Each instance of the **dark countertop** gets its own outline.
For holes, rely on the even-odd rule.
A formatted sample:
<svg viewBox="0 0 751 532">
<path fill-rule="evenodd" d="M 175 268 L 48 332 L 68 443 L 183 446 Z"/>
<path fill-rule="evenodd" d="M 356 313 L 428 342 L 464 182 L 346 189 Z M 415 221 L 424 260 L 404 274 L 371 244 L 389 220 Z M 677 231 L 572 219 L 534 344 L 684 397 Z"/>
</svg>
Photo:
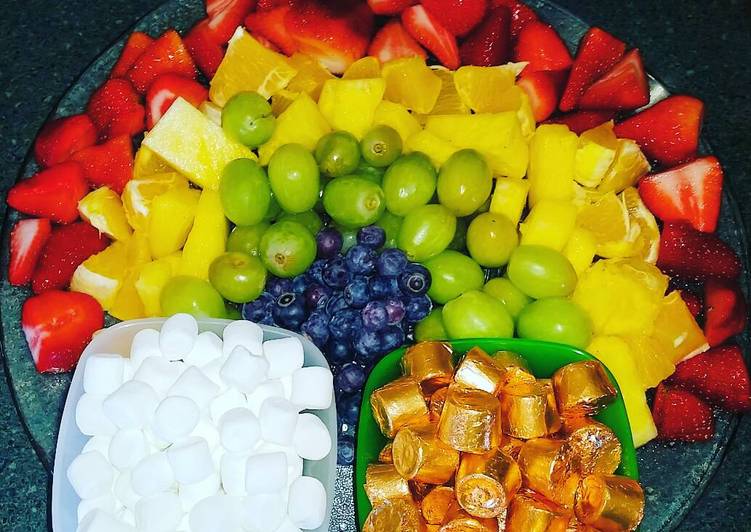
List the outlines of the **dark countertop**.
<svg viewBox="0 0 751 532">
<path fill-rule="evenodd" d="M 652 2 L 645 0 L 558 0 L 558 4 L 570 10 L 592 25 L 599 25 L 621 38 L 641 48 L 648 70 L 671 90 L 698 95 L 708 105 L 704 132 L 723 164 L 747 226 L 751 220 L 751 184 L 740 179 L 748 173 L 747 162 L 751 147 L 751 130 L 748 123 L 751 76 L 748 61 L 751 56 L 751 3 L 744 0 L 675 1 Z M 4 0 L 0 28 L 0 130 L 1 198 L 16 178 L 36 132 L 66 88 L 71 85 L 88 64 L 141 17 L 160 4 L 160 0 L 109 0 L 105 2 L 70 0 L 55 2 L 39 0 Z M 20 423 L 8 388 L 4 367 L 0 366 L 0 531 L 41 531 L 47 528 L 49 481 Z M 737 434 L 711 484 L 681 527 L 685 530 L 747 530 L 751 521 L 751 474 L 751 416 L 745 416 L 738 427 Z"/>
</svg>

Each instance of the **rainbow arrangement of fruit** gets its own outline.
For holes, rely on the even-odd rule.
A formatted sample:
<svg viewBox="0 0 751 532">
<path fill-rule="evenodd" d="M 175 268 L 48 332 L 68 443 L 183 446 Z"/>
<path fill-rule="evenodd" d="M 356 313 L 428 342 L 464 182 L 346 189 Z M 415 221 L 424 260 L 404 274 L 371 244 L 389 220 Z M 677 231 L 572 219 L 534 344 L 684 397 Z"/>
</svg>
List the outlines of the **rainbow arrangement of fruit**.
<svg viewBox="0 0 751 532">
<path fill-rule="evenodd" d="M 714 432 L 711 404 L 736 413 L 751 408 L 751 389 L 743 354 L 732 338 L 745 329 L 746 306 L 738 281 L 742 268 L 738 255 L 716 235 L 724 175 L 716 158 L 697 154 L 703 104 L 690 96 L 674 95 L 640 111 L 651 99 L 640 53 L 598 27 L 588 30 L 573 57 L 554 29 L 518 0 L 425 1 L 208 0 L 207 15 L 182 37 L 172 29 L 155 38 L 136 31 L 130 36 L 108 79 L 92 95 L 84 113 L 53 120 L 41 130 L 33 148 L 40 171 L 11 188 L 7 204 L 26 216 L 12 228 L 8 282 L 33 289 L 23 308 L 22 324 L 38 371 L 70 371 L 93 332 L 103 326 L 105 311 L 119 320 L 187 312 L 200 316 L 247 318 L 304 332 L 326 353 L 334 368 L 342 423 L 354 426 L 366 372 L 383 354 L 409 340 L 520 336 L 572 344 L 590 351 L 611 369 L 623 391 L 636 446 L 655 438 L 690 441 L 710 439 Z M 342 436 L 339 459 L 352 462 L 352 435 Z M 657 387 L 651 410 L 645 391 Z"/>
</svg>

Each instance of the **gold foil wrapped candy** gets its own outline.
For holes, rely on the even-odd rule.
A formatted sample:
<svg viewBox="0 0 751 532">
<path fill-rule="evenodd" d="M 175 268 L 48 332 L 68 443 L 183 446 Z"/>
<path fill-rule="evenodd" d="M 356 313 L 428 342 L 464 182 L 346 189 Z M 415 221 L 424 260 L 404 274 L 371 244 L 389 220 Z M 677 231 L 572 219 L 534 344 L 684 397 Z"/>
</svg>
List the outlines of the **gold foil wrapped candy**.
<svg viewBox="0 0 751 532">
<path fill-rule="evenodd" d="M 553 505 L 537 497 L 533 494 L 524 493 L 516 496 L 512 501 L 509 507 L 506 518 L 506 532 L 565 532 L 570 519 Z"/>
<path fill-rule="evenodd" d="M 503 377 L 501 387 L 501 391 L 521 385 L 530 385 L 535 383 L 536 379 L 529 370 L 526 360 L 518 354 L 510 351 L 498 351 L 491 357 L 497 366 L 501 368 L 503 372 Z"/>
<path fill-rule="evenodd" d="M 380 452 L 378 458 L 378 462 L 386 464 L 393 464 L 393 444 L 388 442 Z"/>
<path fill-rule="evenodd" d="M 496 518 L 480 518 L 472 516 L 462 509 L 455 500 L 446 515 L 444 523 L 439 532 L 499 532 L 499 520 Z"/>
<path fill-rule="evenodd" d="M 381 502 L 386 500 L 405 499 L 411 502 L 412 496 L 408 481 L 400 476 L 393 464 L 369 464 L 366 471 L 365 491 L 372 505 L 376 505 Z"/>
<path fill-rule="evenodd" d="M 561 424 L 556 407 L 551 385 L 542 380 L 531 385 L 522 385 L 510 388 L 501 394 L 501 414 L 503 433 L 509 436 L 521 439 L 529 439 L 542 437 L 557 432 L 560 428 Z"/>
<path fill-rule="evenodd" d="M 496 395 L 500 390 L 503 383 L 504 375 L 504 370 L 496 364 L 492 358 L 479 347 L 475 347 L 468 351 L 457 368 L 454 378 L 455 383 L 463 387 L 481 390 L 491 394 Z"/>
<path fill-rule="evenodd" d="M 522 475 L 524 486 L 539 493 L 551 500 L 558 498 L 558 493 L 571 473 L 572 467 L 572 457 L 565 441 L 542 438 L 537 438 L 526 442 L 519 453 L 518 462 Z"/>
<path fill-rule="evenodd" d="M 525 442 L 522 440 L 510 437 L 505 437 L 501 443 L 499 448 L 504 452 L 516 460 L 518 457 L 520 451 Z"/>
<path fill-rule="evenodd" d="M 465 389 L 453 384 L 449 389 L 439 423 L 438 436 L 442 441 L 454 449 L 459 451 L 477 454 L 483 454 L 497 447 L 500 441 L 499 400 L 494 396 L 481 390 Z"/>
<path fill-rule="evenodd" d="M 362 532 L 427 532 L 426 525 L 419 510 L 415 504 L 409 501 L 402 499 L 396 499 L 394 500 L 386 500 L 374 506 L 363 526 Z"/>
<path fill-rule="evenodd" d="M 443 409 L 448 392 L 448 387 L 443 387 L 435 391 L 431 396 L 429 403 L 429 412 L 432 419 L 439 420 Z"/>
<path fill-rule="evenodd" d="M 466 512 L 475 517 L 486 518 L 494 518 L 500 516 L 519 489 L 522 481 L 519 467 L 515 460 L 500 450 L 496 449 L 483 455 L 464 454 L 456 474 L 455 487 L 456 496 L 460 505 Z"/>
<path fill-rule="evenodd" d="M 437 436 L 437 425 L 431 424 L 412 427 L 405 427 L 398 432 L 394 440 L 392 451 L 395 468 L 403 478 L 427 484 L 441 484 L 451 480 L 459 464 L 459 453 L 440 440 Z"/>
<path fill-rule="evenodd" d="M 370 401 L 374 417 L 383 434 L 392 439 L 402 427 L 419 422 L 427 418 L 428 412 L 427 406 L 418 383 L 413 378 L 405 377 L 396 380 L 374 391 L 371 396 Z"/>
<path fill-rule="evenodd" d="M 614 432 L 605 425 L 589 418 L 574 418 L 565 420 L 564 424 L 568 445 L 572 452 L 574 463 L 574 467 L 584 475 L 588 475 L 596 473 L 608 475 L 614 473 L 621 461 L 622 449 L 621 444 Z"/>
<path fill-rule="evenodd" d="M 443 524 L 451 506 L 455 501 L 454 489 L 447 486 L 438 486 L 429 492 L 422 501 L 421 509 L 423 517 L 428 524 L 437 525 Z"/>
<path fill-rule="evenodd" d="M 419 383 L 428 383 L 433 386 L 445 386 L 451 381 L 454 369 L 453 364 L 451 347 L 443 342 L 433 341 L 423 341 L 407 349 L 402 358 L 401 362 L 403 374 L 412 378 Z"/>
<path fill-rule="evenodd" d="M 619 476 L 610 476 L 590 475 L 583 479 L 577 493 L 575 509 L 576 517 L 583 523 L 604 531 L 627 531 L 634 530 L 642 520 L 644 512 L 644 493 L 639 483 L 632 479 Z"/>
<path fill-rule="evenodd" d="M 556 371 L 552 379 L 560 414 L 567 417 L 576 416 L 585 416 L 595 414 L 614 399 L 616 395 L 616 391 L 601 363 L 597 361 L 583 361 L 566 365 Z"/>
</svg>

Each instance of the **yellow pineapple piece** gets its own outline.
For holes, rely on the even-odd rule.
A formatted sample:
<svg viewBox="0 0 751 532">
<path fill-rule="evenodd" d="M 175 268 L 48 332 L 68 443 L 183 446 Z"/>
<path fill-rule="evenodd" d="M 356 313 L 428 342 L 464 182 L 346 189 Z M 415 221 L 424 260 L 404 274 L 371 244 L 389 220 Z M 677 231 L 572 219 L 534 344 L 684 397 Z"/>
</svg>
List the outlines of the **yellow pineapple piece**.
<svg viewBox="0 0 751 532">
<path fill-rule="evenodd" d="M 442 89 L 443 84 L 441 78 L 430 68 L 426 64 L 424 60 L 418 57 L 410 57 L 392 60 L 382 65 L 382 76 L 386 83 L 385 99 L 403 105 L 415 113 L 426 114 L 431 113 L 435 106 Z"/>
<path fill-rule="evenodd" d="M 196 210 L 193 225 L 183 248 L 180 274 L 192 276 L 208 280 L 208 273 L 209 267 L 215 258 L 225 252 L 228 232 L 228 222 L 224 214 L 219 192 L 206 190 L 201 193 Z"/>
<path fill-rule="evenodd" d="M 628 336 L 623 338 L 630 348 L 637 366 L 637 370 L 641 378 L 642 386 L 646 389 L 653 388 L 674 373 L 676 367 L 670 357 L 670 352 L 663 343 L 652 336 L 642 335 Z"/>
<path fill-rule="evenodd" d="M 406 153 L 417 151 L 421 152 L 428 156 L 435 167 L 438 168 L 444 164 L 448 158 L 459 149 L 448 141 L 441 138 L 426 130 L 421 130 L 408 138 L 404 145 L 403 151 Z"/>
<path fill-rule="evenodd" d="M 133 179 L 139 179 L 142 177 L 168 172 L 174 171 L 174 169 L 170 168 L 169 164 L 146 146 L 141 144 L 135 155 L 134 162 Z"/>
<path fill-rule="evenodd" d="M 531 210 L 524 222 L 520 225 L 521 245 L 539 245 L 549 247 L 560 252 L 569 240 L 576 223 L 576 207 L 570 203 L 550 200 L 544 200 L 538 202 Z"/>
<path fill-rule="evenodd" d="M 349 80 L 335 78 L 327 81 L 324 85 L 318 102 L 320 111 L 334 130 L 342 130 L 350 132 L 359 139 L 369 130 L 373 123 L 375 111 L 383 97 L 386 86 L 384 80 L 380 78 Z"/>
<path fill-rule="evenodd" d="M 641 231 L 641 226 L 637 223 L 632 223 L 628 210 L 622 198 L 616 196 L 613 192 L 609 192 L 594 203 L 585 205 L 580 210 L 576 221 L 579 226 L 588 230 L 593 234 L 597 243 L 597 254 L 602 257 L 611 258 L 636 256 L 636 243 Z"/>
<path fill-rule="evenodd" d="M 169 172 L 131 179 L 125 186 L 122 197 L 123 208 L 128 222 L 133 229 L 146 229 L 148 216 L 153 198 L 173 188 L 182 188 L 187 189 L 189 185 L 188 180 L 176 172 Z"/>
<path fill-rule="evenodd" d="M 618 141 L 613 130 L 613 122 L 612 120 L 582 133 L 579 138 L 579 146 L 576 152 L 575 165 L 575 180 L 582 185 L 588 187 L 597 187 L 602 180 L 615 159 Z"/>
<path fill-rule="evenodd" d="M 575 227 L 563 249 L 563 253 L 570 261 L 578 275 L 581 275 L 592 263 L 596 254 L 596 241 L 594 235 L 586 229 L 579 227 Z"/>
<path fill-rule="evenodd" d="M 709 345 L 702 330 L 697 323 L 681 296 L 680 291 L 673 291 L 664 298 L 660 309 L 655 320 L 652 336 L 663 345 L 671 362 L 675 364 L 699 354 L 709 349 Z"/>
<path fill-rule="evenodd" d="M 552 124 L 543 124 L 537 128 L 529 144 L 529 161 L 528 176 L 530 183 L 529 201 L 531 206 L 543 199 L 570 201 L 573 196 L 575 157 L 579 138 L 564 125 Z"/>
<path fill-rule="evenodd" d="M 537 126 L 534 115 L 528 95 L 522 91 L 522 94 L 520 95 L 521 101 L 519 108 L 517 111 L 517 116 L 519 120 L 523 137 L 528 141 L 530 141 L 535 132 Z"/>
<path fill-rule="evenodd" d="M 271 104 L 272 114 L 278 117 L 280 115 L 302 94 L 298 92 L 294 92 L 284 89 L 274 95 L 271 100 Z"/>
<path fill-rule="evenodd" d="M 315 100 L 319 98 L 324 82 L 335 77 L 316 60 L 306 54 L 296 53 L 288 59 L 288 62 L 293 69 L 297 70 L 297 74 L 292 79 L 287 86 L 286 90 L 299 93 L 304 92 L 308 94 Z M 375 76 L 381 75 L 378 72 Z"/>
<path fill-rule="evenodd" d="M 366 79 L 380 77 L 381 75 L 381 65 L 379 59 L 373 56 L 365 56 L 352 63 L 345 71 L 342 77 L 344 79 Z"/>
<path fill-rule="evenodd" d="M 302 93 L 277 117 L 275 129 L 271 139 L 260 147 L 258 151 L 261 165 L 267 165 L 271 157 L 278 147 L 290 143 L 298 143 L 310 150 L 314 149 L 319 139 L 331 130 L 331 128 L 317 105 L 308 94 Z"/>
<path fill-rule="evenodd" d="M 530 185 L 528 179 L 515 179 L 500 177 L 496 179 L 494 191 L 489 209 L 492 213 L 504 215 L 515 224 L 518 224 L 527 201 Z"/>
<path fill-rule="evenodd" d="M 429 68 L 442 80 L 442 86 L 435 104 L 429 113 L 438 115 L 443 114 L 468 114 L 470 111 L 458 94 L 454 80 L 454 72 L 449 70 L 442 66 L 438 65 L 434 65 Z"/>
<path fill-rule="evenodd" d="M 148 222 L 148 231 L 151 254 L 154 258 L 160 258 L 172 254 L 182 248 L 192 227 L 201 192 L 194 189 L 172 189 L 154 198 L 152 202 Z"/>
<path fill-rule="evenodd" d="M 103 310 L 108 310 L 113 306 L 116 297 L 121 287 L 127 271 L 126 269 L 128 249 L 126 244 L 122 242 L 114 242 L 102 251 L 90 257 L 77 267 L 73 275 L 70 286 L 70 290 L 88 294 L 95 298 L 102 306 Z"/>
<path fill-rule="evenodd" d="M 139 275 L 139 271 L 132 271 L 127 274 L 124 279 L 113 304 L 109 311 L 110 315 L 120 320 L 129 320 L 138 319 L 146 317 L 145 308 L 137 291 L 135 285 Z"/>
<path fill-rule="evenodd" d="M 386 125 L 395 129 L 400 135 L 403 142 L 421 131 L 420 125 L 415 117 L 411 115 L 405 107 L 399 104 L 384 100 L 380 102 L 374 113 L 373 125 Z"/>
<path fill-rule="evenodd" d="M 108 187 L 102 187 L 91 192 L 79 201 L 78 208 L 81 217 L 101 232 L 113 239 L 121 241 L 128 240 L 132 234 L 120 196 Z"/>
<path fill-rule="evenodd" d="M 202 102 L 198 109 L 212 122 L 217 125 L 221 127 L 222 121 L 222 108 L 210 101 L 206 100 L 207 101 Z"/>
<path fill-rule="evenodd" d="M 143 230 L 135 230 L 130 238 L 127 242 L 126 266 L 129 271 L 133 271 L 138 269 L 152 259 L 148 233 L 145 229 Z"/>
<path fill-rule="evenodd" d="M 630 139 L 618 139 L 615 159 L 600 183 L 596 188 L 601 192 L 606 192 L 613 191 L 617 193 L 628 187 L 636 184 L 640 178 L 650 170 L 650 164 L 636 142 Z"/>
<path fill-rule="evenodd" d="M 177 275 L 182 261 L 182 254 L 178 251 L 177 253 L 155 260 L 143 266 L 140 270 L 135 284 L 135 288 L 143 304 L 145 315 L 151 317 L 162 316 L 160 300 L 161 292 L 168 281 Z"/>
<path fill-rule="evenodd" d="M 510 69 L 504 66 L 487 67 L 475 66 L 462 66 L 454 74 L 454 81 L 458 95 L 465 105 L 477 113 L 493 113 L 516 110 L 519 106 L 518 92 L 511 92 L 517 96 L 516 102 L 511 103 L 512 107 L 508 107 L 509 103 L 509 97 L 499 97 L 514 86 L 516 74 Z"/>
</svg>

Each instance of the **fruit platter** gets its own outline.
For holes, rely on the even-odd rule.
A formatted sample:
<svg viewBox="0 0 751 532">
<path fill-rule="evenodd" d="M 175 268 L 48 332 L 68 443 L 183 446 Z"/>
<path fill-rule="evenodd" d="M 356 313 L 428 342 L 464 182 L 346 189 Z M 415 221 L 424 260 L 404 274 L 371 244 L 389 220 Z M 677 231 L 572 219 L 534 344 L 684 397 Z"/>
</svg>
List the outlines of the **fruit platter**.
<svg viewBox="0 0 751 532">
<path fill-rule="evenodd" d="M 289 532 L 300 530 L 528 530 L 664 530 L 678 526 L 717 468 L 740 415 L 751 410 L 751 384 L 747 367 L 747 252 L 741 223 L 720 162 L 701 139 L 704 102 L 688 94 L 670 93 L 646 71 L 639 48 L 600 27 L 590 27 L 551 3 L 510 0 L 196 0 L 162 5 L 91 65 L 38 133 L 23 175 L 8 191 L 2 275 L 2 342 L 9 379 L 16 392 L 16 404 L 41 460 L 83 501 L 62 530 L 230 530 Z M 59 471 L 61 414 L 86 437 L 107 439 L 108 452 L 82 449 Z M 150 330 L 152 364 L 143 363 L 138 334 L 123 348 L 103 348 L 105 334 L 157 320 Z M 128 430 L 159 450 L 149 457 L 112 449 Z M 173 480 L 132 480 L 160 460 Z M 307 476 L 328 459 L 336 465 L 336 483 Z M 130 498 L 99 498 L 126 475 Z M 199 497 L 180 493 L 213 475 L 220 480 Z M 227 455 L 247 466 L 247 477 L 224 473 Z M 482 482 L 490 483 L 499 495 L 480 503 Z M 84 415 L 86 398 L 99 401 L 97 418 Z M 333 412 L 331 432 L 315 411 Z M 196 421 L 186 428 L 171 418 L 189 418 L 195 406 Z M 239 400 L 243 408 L 226 407 L 224 396 Z M 599 440 L 597 453 L 580 441 Z M 229 504 L 243 498 L 243 513 Z M 89 471 L 115 471 L 110 478 Z"/>
</svg>

